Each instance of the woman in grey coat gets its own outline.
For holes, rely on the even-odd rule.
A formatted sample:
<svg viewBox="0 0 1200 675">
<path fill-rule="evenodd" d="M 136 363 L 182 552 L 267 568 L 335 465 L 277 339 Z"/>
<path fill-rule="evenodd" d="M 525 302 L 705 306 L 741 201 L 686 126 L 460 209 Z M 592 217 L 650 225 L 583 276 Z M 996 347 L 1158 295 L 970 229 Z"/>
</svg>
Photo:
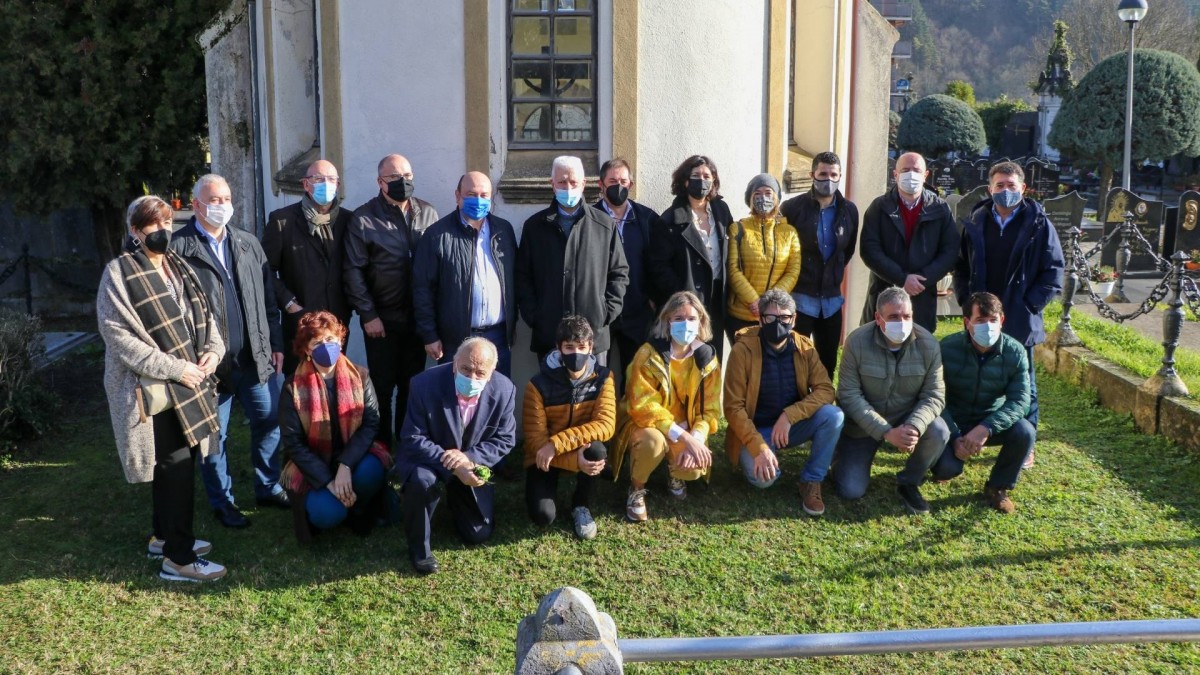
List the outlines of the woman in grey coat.
<svg viewBox="0 0 1200 675">
<path fill-rule="evenodd" d="M 153 533 L 148 544 L 148 556 L 163 559 L 159 577 L 172 581 L 213 581 L 225 575 L 225 567 L 199 557 L 209 552 L 212 545 L 193 536 L 195 457 L 208 451 L 211 437 L 218 432 L 216 391 L 212 376 L 226 349 L 192 268 L 168 248 L 173 218 L 172 210 L 160 197 L 146 196 L 133 201 L 125 214 L 131 237 L 125 251 L 106 266 L 97 296 L 98 329 L 106 345 L 105 386 L 116 443 L 127 480 L 132 483 L 153 481 Z"/>
</svg>

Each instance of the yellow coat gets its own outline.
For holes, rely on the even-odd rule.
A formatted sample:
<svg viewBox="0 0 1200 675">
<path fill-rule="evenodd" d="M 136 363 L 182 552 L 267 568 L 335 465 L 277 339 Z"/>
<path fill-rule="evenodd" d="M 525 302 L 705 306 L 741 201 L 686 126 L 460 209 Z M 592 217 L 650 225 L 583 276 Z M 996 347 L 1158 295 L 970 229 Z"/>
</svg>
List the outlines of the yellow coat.
<svg viewBox="0 0 1200 675">
<path fill-rule="evenodd" d="M 728 238 L 727 272 L 729 291 L 729 315 L 744 321 L 755 321 L 747 305 L 758 300 L 759 296 L 767 290 L 775 288 L 791 293 L 799 278 L 801 267 L 801 250 L 799 238 L 795 229 L 780 217 L 765 219 L 749 216 L 730 226 Z"/>
</svg>

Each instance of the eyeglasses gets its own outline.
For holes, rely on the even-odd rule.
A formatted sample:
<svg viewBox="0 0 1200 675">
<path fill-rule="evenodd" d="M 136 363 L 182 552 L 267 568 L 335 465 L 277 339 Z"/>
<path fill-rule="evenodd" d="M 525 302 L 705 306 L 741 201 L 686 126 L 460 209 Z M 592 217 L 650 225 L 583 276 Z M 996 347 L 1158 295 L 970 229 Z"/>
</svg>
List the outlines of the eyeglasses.
<svg viewBox="0 0 1200 675">
<path fill-rule="evenodd" d="M 404 178 L 412 179 L 413 175 L 411 173 L 405 174 L 392 173 L 392 174 L 383 175 L 379 176 L 379 179 L 385 182 L 390 182 Z"/>
<path fill-rule="evenodd" d="M 765 324 L 771 324 L 781 320 L 784 323 L 790 323 L 794 320 L 795 316 L 794 314 L 762 314 L 762 319 Z"/>
<path fill-rule="evenodd" d="M 306 176 L 306 180 L 314 184 L 332 183 L 335 184 L 339 183 L 339 177 L 335 175 L 331 175 L 327 176 L 323 175 L 314 175 L 310 176 Z"/>
</svg>

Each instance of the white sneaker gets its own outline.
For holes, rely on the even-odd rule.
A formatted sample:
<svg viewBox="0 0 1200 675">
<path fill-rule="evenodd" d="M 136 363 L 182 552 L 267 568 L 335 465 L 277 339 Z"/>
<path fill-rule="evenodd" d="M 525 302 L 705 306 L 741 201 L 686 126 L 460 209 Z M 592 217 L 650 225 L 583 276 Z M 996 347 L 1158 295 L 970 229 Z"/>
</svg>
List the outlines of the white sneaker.
<svg viewBox="0 0 1200 675">
<path fill-rule="evenodd" d="M 626 517 L 630 522 L 643 522 L 647 520 L 648 516 L 645 500 L 647 489 L 635 489 L 631 487 L 628 494 Z"/>
<path fill-rule="evenodd" d="M 157 560 L 163 558 L 163 548 L 166 541 L 151 535 L 148 542 L 147 549 L 147 558 Z M 193 551 L 197 556 L 202 556 L 211 552 L 212 548 L 211 543 L 203 540 L 194 539 Z"/>
<path fill-rule="evenodd" d="M 1022 469 L 1029 469 L 1035 466 L 1035 452 L 1031 449 L 1029 453 L 1025 459 L 1022 465 Z"/>
<path fill-rule="evenodd" d="M 585 507 L 580 506 L 573 509 L 572 514 L 574 522 L 574 531 L 576 536 L 582 540 L 590 540 L 595 538 L 597 533 L 597 526 L 589 510 Z"/>
<path fill-rule="evenodd" d="M 687 495 L 687 486 L 685 481 L 669 476 L 667 484 L 670 495 L 676 499 L 681 500 L 686 499 Z"/>
<path fill-rule="evenodd" d="M 170 581 L 187 581 L 191 582 L 214 581 L 223 577 L 227 571 L 225 567 L 217 563 L 211 562 L 202 558 L 197 558 L 193 563 L 180 566 L 167 559 L 163 560 L 162 567 L 159 574 L 160 578 Z"/>
</svg>

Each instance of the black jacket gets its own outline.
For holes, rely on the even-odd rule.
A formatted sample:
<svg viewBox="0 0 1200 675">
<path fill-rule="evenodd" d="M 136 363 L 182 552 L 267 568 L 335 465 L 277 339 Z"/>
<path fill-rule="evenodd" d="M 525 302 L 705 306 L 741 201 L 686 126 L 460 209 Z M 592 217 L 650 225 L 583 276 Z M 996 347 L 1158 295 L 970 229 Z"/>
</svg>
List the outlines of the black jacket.
<svg viewBox="0 0 1200 675">
<path fill-rule="evenodd" d="M 413 323 L 411 282 L 412 264 L 418 242 L 424 231 L 438 220 L 438 214 L 432 205 L 414 197 L 410 199 L 410 218 L 406 220 L 400 209 L 388 203 L 383 195 L 379 194 L 355 210 L 346 235 L 344 270 L 345 292 L 351 304 L 364 322 L 377 318 L 411 329 Z"/>
<path fill-rule="evenodd" d="M 922 211 L 910 245 L 905 244 L 905 229 L 899 209 L 898 189 L 894 188 L 873 201 L 864 215 L 860 243 L 860 256 L 871 272 L 867 301 L 863 308 L 862 324 L 873 320 L 876 300 L 880 292 L 891 286 L 903 286 L 907 275 L 917 274 L 925 277 L 923 292 L 912 298 L 914 322 L 932 333 L 936 330 L 937 298 L 937 283 L 953 270 L 959 251 L 960 235 L 948 205 L 928 188 L 921 191 Z"/>
<path fill-rule="evenodd" d="M 323 243 L 312 235 L 302 207 L 300 202 L 275 211 L 269 216 L 262 243 L 268 262 L 275 275 L 272 280 L 274 297 L 281 312 L 293 300 L 306 311 L 324 310 L 333 313 L 344 325 L 350 320 L 351 308 L 344 293 L 343 278 L 343 254 L 346 231 L 353 216 L 349 210 L 340 207 L 337 217 L 330 224 L 333 237 L 332 251 L 328 251 Z"/>
<path fill-rule="evenodd" d="M 532 327 L 531 351 L 546 352 L 556 347 L 555 332 L 561 317 L 570 314 L 583 315 L 591 325 L 594 333 L 594 351 L 603 352 L 610 348 L 610 326 L 621 313 L 628 279 L 629 269 L 615 224 L 607 213 L 582 203 L 583 212 L 566 237 L 558 221 L 558 206 L 553 202 L 548 208 L 538 212 L 525 221 L 518 251 L 515 275 L 517 297 L 521 316 Z"/>
<path fill-rule="evenodd" d="M 793 292 L 819 298 L 839 297 L 846 265 L 853 256 L 858 238 L 859 214 L 855 204 L 845 199 L 840 190 L 834 193 L 835 216 L 833 228 L 836 238 L 834 252 L 827 261 L 821 253 L 817 236 L 820 220 L 821 206 L 811 191 L 786 200 L 780 207 L 780 212 L 797 231 L 801 246 L 801 265 L 800 276 Z"/>
<path fill-rule="evenodd" d="M 462 222 L 461 212 L 457 209 L 427 229 L 418 245 L 413 274 L 413 304 L 417 334 L 425 345 L 440 340 L 446 353 L 451 354 L 471 333 L 471 299 L 478 232 Z M 491 214 L 488 218 L 490 233 L 490 249 L 500 277 L 507 336 L 511 346 L 518 315 L 514 277 L 517 254 L 517 244 L 514 230 L 508 221 Z"/>
<path fill-rule="evenodd" d="M 335 452 L 328 463 L 309 448 L 307 432 L 303 427 L 293 400 L 293 383 L 290 377 L 283 388 L 279 403 L 280 448 L 285 458 L 294 462 L 313 490 L 323 488 L 335 477 L 337 464 L 342 463 L 352 468 L 360 462 L 376 439 L 379 423 L 379 405 L 373 386 L 364 370 L 359 369 L 363 382 L 364 394 L 363 398 L 364 406 L 361 425 L 352 435 L 340 452 Z M 330 399 L 331 415 L 336 415 L 335 401 Z"/>
<path fill-rule="evenodd" d="M 629 279 L 620 316 L 611 327 L 641 345 L 647 338 L 649 327 L 655 317 L 651 301 L 648 274 L 651 231 L 658 218 L 656 212 L 642 204 L 629 200 L 628 204 L 632 212 L 621 235 L 622 246 L 629 269 Z M 596 202 L 596 208 L 601 209 L 601 200 Z"/>
<path fill-rule="evenodd" d="M 686 195 L 676 197 L 671 207 L 663 212 L 652 232 L 649 262 L 651 286 L 655 303 L 661 308 L 672 294 L 681 291 L 691 291 L 697 294 L 703 302 L 710 316 L 717 353 L 721 353 L 725 317 L 728 249 L 728 228 L 733 221 L 729 208 L 722 198 L 711 200 L 710 205 L 721 245 L 722 281 L 716 285 L 705 242 L 692 225 L 690 204 Z"/>
<path fill-rule="evenodd" d="M 258 238 L 235 226 L 229 225 L 225 227 L 234 263 L 234 270 L 249 339 L 246 348 L 250 350 L 260 383 L 265 383 L 274 370 L 271 360 L 272 352 L 284 352 L 279 310 L 274 296 L 268 297 L 266 289 L 270 288 L 274 277 Z M 196 229 L 198 225 L 195 217 L 173 234 L 170 247 L 185 259 L 196 273 L 204 290 L 225 343 L 230 344 L 224 285 L 226 277 L 224 271 L 217 269 L 209 254 L 209 244 Z M 228 351 L 216 371 L 219 380 L 232 371 L 237 354 Z"/>
</svg>

